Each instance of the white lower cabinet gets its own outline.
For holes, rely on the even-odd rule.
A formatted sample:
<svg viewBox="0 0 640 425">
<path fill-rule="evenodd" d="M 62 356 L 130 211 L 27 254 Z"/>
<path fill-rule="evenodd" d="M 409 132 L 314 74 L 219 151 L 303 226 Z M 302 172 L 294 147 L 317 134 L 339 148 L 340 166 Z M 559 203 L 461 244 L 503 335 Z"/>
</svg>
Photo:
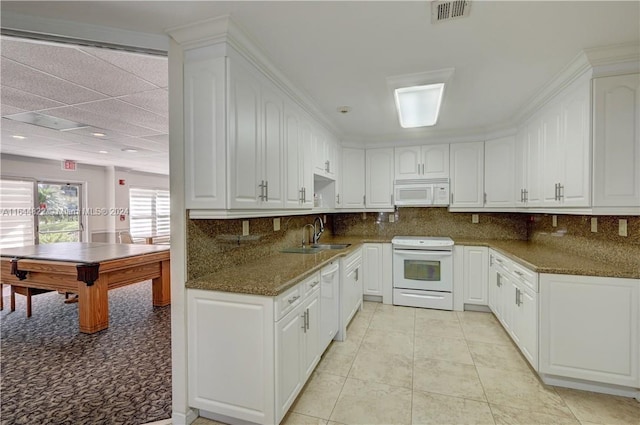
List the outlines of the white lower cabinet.
<svg viewBox="0 0 640 425">
<path fill-rule="evenodd" d="M 488 248 L 479 246 L 463 246 L 463 268 L 463 282 L 464 304 L 488 305 L 487 283 L 488 275 Z"/>
<path fill-rule="evenodd" d="M 523 267 L 493 250 L 489 250 L 489 265 L 488 304 L 491 309 L 532 367 L 537 371 L 538 365 L 538 274 Z"/>
<path fill-rule="evenodd" d="M 628 388 L 632 394 L 640 388 L 640 279 L 541 274 L 540 281 L 541 309 L 540 332 L 540 371 L 544 381 L 559 384 L 554 378 L 596 382 Z"/>
<path fill-rule="evenodd" d="M 362 256 L 361 250 L 357 250 L 348 256 L 341 259 L 341 280 L 340 303 L 340 328 L 336 339 L 343 342 L 347 337 L 346 329 L 348 324 L 358 311 L 362 308 L 363 296 Z"/>
<path fill-rule="evenodd" d="M 392 304 L 392 251 L 391 244 L 387 243 L 364 243 L 362 250 L 363 282 L 363 293 L 365 297 L 371 297 L 369 300 L 381 301 L 386 304 Z"/>
<path fill-rule="evenodd" d="M 325 347 L 321 346 L 321 296 L 320 273 L 315 273 L 277 297 L 271 297 L 191 289 L 187 290 L 188 316 L 188 356 L 189 406 L 208 412 L 210 416 L 223 420 L 232 418 L 236 421 L 247 421 L 260 424 L 276 424 L 281 421 L 317 364 Z"/>
</svg>

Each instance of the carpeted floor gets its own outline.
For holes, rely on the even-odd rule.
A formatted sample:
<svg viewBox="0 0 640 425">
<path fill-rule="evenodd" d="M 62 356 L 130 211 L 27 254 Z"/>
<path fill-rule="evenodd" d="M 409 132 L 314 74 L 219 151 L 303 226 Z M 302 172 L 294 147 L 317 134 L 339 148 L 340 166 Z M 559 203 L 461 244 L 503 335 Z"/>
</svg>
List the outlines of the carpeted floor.
<svg viewBox="0 0 640 425">
<path fill-rule="evenodd" d="M 25 297 L 16 294 L 16 312 L 9 312 L 9 297 L 4 297 L 5 309 L 1 312 L 0 381 L 0 423 L 4 425 L 15 424 L 44 425 L 70 424 L 113 425 L 117 424 L 136 425 L 171 417 L 171 384 L 170 307 L 152 307 L 151 281 L 137 284 L 109 291 L 109 329 L 90 335 L 79 333 L 77 304 L 63 304 L 64 296 L 54 292 L 38 295 L 32 298 L 33 316 L 27 320 Z"/>
</svg>

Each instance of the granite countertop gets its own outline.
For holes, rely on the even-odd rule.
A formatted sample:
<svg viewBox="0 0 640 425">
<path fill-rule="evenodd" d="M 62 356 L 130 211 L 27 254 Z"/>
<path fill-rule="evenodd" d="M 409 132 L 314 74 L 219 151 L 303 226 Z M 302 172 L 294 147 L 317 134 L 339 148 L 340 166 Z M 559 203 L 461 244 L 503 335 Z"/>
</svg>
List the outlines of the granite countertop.
<svg viewBox="0 0 640 425">
<path fill-rule="evenodd" d="M 463 245 L 487 246 L 497 251 L 518 263 L 538 273 L 561 274 L 628 278 L 640 279 L 640 258 L 619 261 L 615 263 L 606 262 L 596 257 L 590 257 L 579 255 L 545 245 L 526 241 L 510 240 L 471 240 L 455 239 L 456 244 Z"/>
<path fill-rule="evenodd" d="M 364 243 L 391 243 L 391 237 L 336 237 L 324 240 L 320 243 L 351 243 L 349 247 L 338 250 L 324 250 L 314 254 L 279 253 L 253 261 L 249 263 L 228 268 L 187 282 L 186 287 L 192 289 L 200 289 L 268 296 L 277 296 L 332 261 L 349 254 L 360 247 Z M 619 262 L 614 264 L 597 259 L 569 253 L 540 244 L 523 241 L 511 240 L 459 239 L 453 238 L 457 245 L 487 246 L 528 268 L 539 273 L 582 275 L 629 278 L 640 278 L 640 259 Z"/>
</svg>

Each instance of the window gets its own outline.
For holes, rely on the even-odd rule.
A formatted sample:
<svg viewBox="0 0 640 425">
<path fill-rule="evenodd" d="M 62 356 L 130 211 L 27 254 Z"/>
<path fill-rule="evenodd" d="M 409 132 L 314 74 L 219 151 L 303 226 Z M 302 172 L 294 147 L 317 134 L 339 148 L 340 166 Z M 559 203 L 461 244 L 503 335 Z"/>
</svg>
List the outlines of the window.
<svg viewBox="0 0 640 425">
<path fill-rule="evenodd" d="M 0 217 L 0 248 L 20 247 L 25 246 L 34 245 L 35 241 L 35 180 L 23 179 L 2 178 L 0 181 L 0 203 L 2 213 Z"/>
<path fill-rule="evenodd" d="M 130 200 L 129 204 L 130 220 L 130 231 L 133 237 L 143 237 L 151 235 L 170 235 L 170 210 L 169 191 L 156 189 L 130 188 Z"/>
</svg>

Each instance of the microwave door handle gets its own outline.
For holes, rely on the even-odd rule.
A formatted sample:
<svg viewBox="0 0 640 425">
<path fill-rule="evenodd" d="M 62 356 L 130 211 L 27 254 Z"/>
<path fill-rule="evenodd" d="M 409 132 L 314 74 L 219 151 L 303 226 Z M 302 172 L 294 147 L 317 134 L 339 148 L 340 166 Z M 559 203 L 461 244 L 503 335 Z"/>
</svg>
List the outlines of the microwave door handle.
<svg viewBox="0 0 640 425">
<path fill-rule="evenodd" d="M 454 252 L 450 251 L 441 251 L 419 250 L 415 250 L 393 249 L 394 254 L 402 254 L 415 255 L 431 257 L 435 257 L 452 256 Z"/>
</svg>

